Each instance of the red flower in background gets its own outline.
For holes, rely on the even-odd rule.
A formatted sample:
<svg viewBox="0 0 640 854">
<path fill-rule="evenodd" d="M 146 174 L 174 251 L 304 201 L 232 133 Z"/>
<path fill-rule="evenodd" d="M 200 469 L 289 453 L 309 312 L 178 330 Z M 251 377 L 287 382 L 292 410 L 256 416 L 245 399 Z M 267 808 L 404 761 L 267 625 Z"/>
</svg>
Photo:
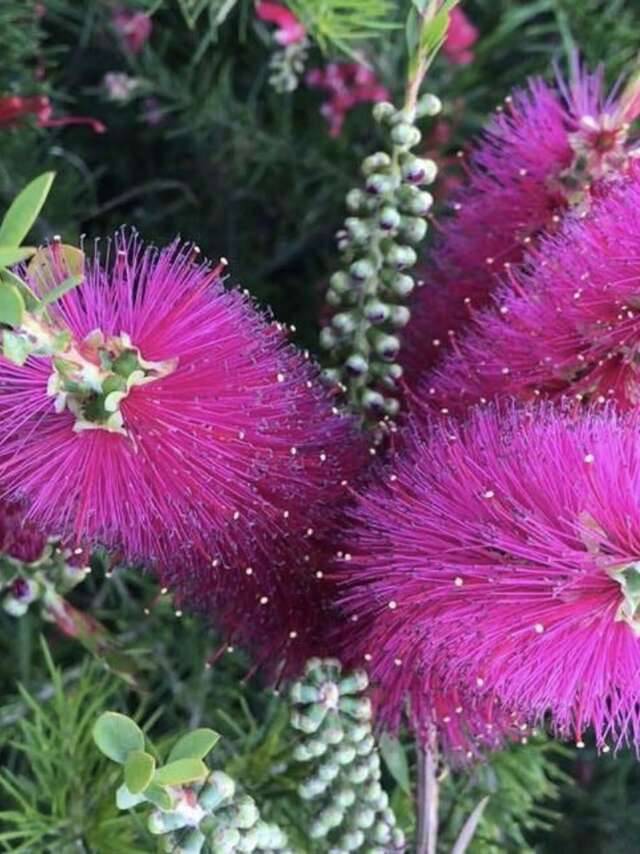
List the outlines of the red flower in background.
<svg viewBox="0 0 640 854">
<path fill-rule="evenodd" d="M 131 53 L 136 54 L 140 52 L 151 35 L 152 25 L 150 17 L 146 14 L 142 12 L 135 12 L 128 10 L 122 10 L 115 13 L 112 19 L 112 25 L 119 35 L 127 48 Z"/>
<path fill-rule="evenodd" d="M 334 137 L 340 134 L 345 118 L 349 111 L 359 103 L 366 102 L 377 102 L 389 100 L 390 96 L 388 90 L 378 82 L 375 72 L 364 65 L 357 63 L 330 63 L 323 69 L 311 69 L 306 76 L 306 83 L 310 86 L 323 89 L 329 94 L 320 111 L 330 124 L 329 134 Z"/>
<path fill-rule="evenodd" d="M 282 45 L 288 45 L 302 41 L 306 35 L 306 31 L 304 26 L 292 12 L 280 4 L 271 2 L 259 2 L 256 9 L 256 14 L 259 19 L 265 21 L 276 24 L 277 30 L 274 37 L 277 42 Z"/>
<path fill-rule="evenodd" d="M 450 14 L 450 22 L 443 48 L 443 52 L 448 59 L 455 64 L 465 65 L 471 63 L 474 58 L 474 53 L 470 49 L 478 39 L 479 32 L 460 7 L 455 7 Z"/>
<path fill-rule="evenodd" d="M 51 117 L 53 109 L 50 100 L 47 96 L 7 96 L 0 99 L 0 128 L 15 128 L 23 126 L 26 120 L 33 117 L 38 127 L 51 127 L 86 124 L 90 125 L 96 133 L 103 133 L 107 128 L 99 121 L 90 117 L 68 116 L 56 118 Z"/>
</svg>

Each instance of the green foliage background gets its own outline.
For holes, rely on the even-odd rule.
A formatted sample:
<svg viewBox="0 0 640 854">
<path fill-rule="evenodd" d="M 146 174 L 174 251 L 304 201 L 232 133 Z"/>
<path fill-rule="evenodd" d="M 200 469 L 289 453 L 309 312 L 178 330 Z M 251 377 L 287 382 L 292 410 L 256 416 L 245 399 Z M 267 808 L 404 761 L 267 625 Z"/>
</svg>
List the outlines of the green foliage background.
<svg viewBox="0 0 640 854">
<path fill-rule="evenodd" d="M 54 168 L 59 176 L 40 226 L 40 238 L 58 232 L 70 241 L 107 235 L 124 222 L 134 225 L 148 241 L 166 242 L 178 234 L 196 241 L 208 256 L 230 258 L 230 280 L 249 289 L 281 319 L 295 325 L 297 342 L 314 349 L 324 280 L 335 264 L 333 237 L 343 218 L 343 196 L 354 182 L 362 156 L 376 148 L 375 132 L 366 104 L 350 113 L 340 138 L 330 138 L 319 110 L 321 95 L 303 85 L 291 95 L 278 95 L 268 84 L 268 61 L 273 48 L 268 27 L 255 22 L 250 0 L 129 0 L 128 7 L 153 12 L 151 42 L 137 58 L 123 51 L 109 23 L 116 5 L 105 0 L 45 0 L 41 17 L 32 0 L 2 0 L 0 7 L 0 94 L 49 94 L 58 115 L 90 115 L 103 121 L 109 132 L 98 136 L 86 127 L 0 129 L 0 208 L 37 173 Z M 265 817 L 284 823 L 303 851 L 305 816 L 291 798 L 297 779 L 286 763 L 291 741 L 284 700 L 260 684 L 240 652 L 223 652 L 209 668 L 207 663 L 220 647 L 214 629 L 191 617 L 177 618 L 168 599 L 140 574 L 129 570 L 107 579 L 100 570 L 74 593 L 73 602 L 108 624 L 136 659 L 145 693 L 135 694 L 34 614 L 17 621 L 0 615 L 0 847 L 7 851 L 133 853 L 156 850 L 137 818 L 117 813 L 112 802 L 116 770 L 92 748 L 88 732 L 99 710 L 124 709 L 161 737 L 198 725 L 212 726 L 224 735 L 214 760 L 237 778 L 260 803 Z M 450 771 L 443 781 L 443 851 L 447 851 L 468 813 L 485 793 L 492 795 L 471 852 L 573 852 L 607 854 L 640 851 L 640 774 L 635 756 L 600 757 L 541 739 L 513 747 L 472 772 Z M 508 91 L 531 74 L 553 75 L 553 62 L 564 68 L 576 47 L 590 65 L 604 60 L 609 81 L 635 62 L 640 46 L 640 5 L 634 0 L 468 0 L 463 7 L 481 31 L 473 64 L 458 67 L 438 58 L 427 84 L 443 101 L 454 130 L 444 155 L 467 143 Z M 404 58 L 402 25 L 410 0 L 351 0 L 353 17 L 347 31 L 331 17 L 331 0 L 295 0 L 294 5 L 320 46 L 312 50 L 309 67 L 355 51 L 371 62 L 394 96 L 400 93 Z M 110 71 L 124 71 L 142 80 L 138 95 L 124 106 L 106 100 L 101 79 Z M 407 831 L 413 827 L 412 802 L 404 784 L 389 772 L 387 780 L 395 807 Z M 152 97 L 164 120 L 155 126 L 144 120 L 147 99 Z M 403 738 L 403 751 L 414 781 L 412 744 Z M 350 38 L 366 29 L 366 39 Z"/>
</svg>

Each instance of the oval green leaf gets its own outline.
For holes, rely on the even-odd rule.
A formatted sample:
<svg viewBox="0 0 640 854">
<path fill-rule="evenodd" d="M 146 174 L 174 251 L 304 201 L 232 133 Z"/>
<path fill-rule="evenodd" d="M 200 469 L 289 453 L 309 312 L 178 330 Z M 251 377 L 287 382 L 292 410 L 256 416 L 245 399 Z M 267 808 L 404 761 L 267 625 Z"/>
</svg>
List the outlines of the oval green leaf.
<svg viewBox="0 0 640 854">
<path fill-rule="evenodd" d="M 204 779 L 208 773 L 208 768 L 200 759 L 184 758 L 169 763 L 156 771 L 153 780 L 154 784 L 162 786 L 182 785 Z"/>
<path fill-rule="evenodd" d="M 144 795 L 145 799 L 152 803 L 160 809 L 166 811 L 172 810 L 173 804 L 173 800 L 167 791 L 166 791 L 159 785 L 152 783 L 145 791 Z"/>
<path fill-rule="evenodd" d="M 109 758 L 121 764 L 125 763 L 128 754 L 132 751 L 142 751 L 144 747 L 144 735 L 136 723 L 128 717 L 119 713 L 111 712 L 105 712 L 98 719 L 94 726 L 93 733 L 94 740 L 99 749 Z"/>
<path fill-rule="evenodd" d="M 31 344 L 24 336 L 16 335 L 8 330 L 4 330 L 3 335 L 3 344 L 2 348 L 5 358 L 17 365 L 23 365 L 31 353 Z"/>
<path fill-rule="evenodd" d="M 174 745 L 168 757 L 168 762 L 186 758 L 202 759 L 210 752 L 220 739 L 220 735 L 212 729 L 204 728 L 199 728 L 182 736 Z"/>
<path fill-rule="evenodd" d="M 55 176 L 55 172 L 46 172 L 33 180 L 22 190 L 14 200 L 7 211 L 0 225 L 0 245 L 13 246 L 18 247 L 27 235 L 37 218 L 46 200 Z"/>
<path fill-rule="evenodd" d="M 141 750 L 134 750 L 129 752 L 126 758 L 124 768 L 124 775 L 125 783 L 129 791 L 134 795 L 144 791 L 151 781 L 155 770 L 155 760 L 153 756 Z"/>
<path fill-rule="evenodd" d="M 19 291 L 15 285 L 0 284 L 0 322 L 7 325 L 17 327 L 21 325 L 25 309 L 25 303 Z"/>
</svg>

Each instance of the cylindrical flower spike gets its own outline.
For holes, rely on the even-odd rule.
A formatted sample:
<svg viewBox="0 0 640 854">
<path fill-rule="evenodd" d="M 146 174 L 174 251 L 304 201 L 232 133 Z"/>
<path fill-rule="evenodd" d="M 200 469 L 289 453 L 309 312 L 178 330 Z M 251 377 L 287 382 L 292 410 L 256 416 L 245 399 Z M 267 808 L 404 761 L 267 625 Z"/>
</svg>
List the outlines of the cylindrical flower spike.
<svg viewBox="0 0 640 854">
<path fill-rule="evenodd" d="M 629 174 L 595 203 L 586 217 L 569 217 L 558 236 L 545 238 L 528 256 L 526 267 L 513 273 L 495 295 L 492 306 L 478 313 L 452 353 L 442 361 L 438 370 L 426 375 L 419 386 L 418 400 L 432 410 L 462 415 L 470 405 L 498 398 L 514 398 L 524 402 L 541 397 L 556 400 L 563 398 L 598 404 L 613 400 L 620 409 L 635 408 L 640 400 L 640 378 L 636 355 L 640 347 L 639 287 L 640 283 L 640 260 L 637 249 L 640 238 L 640 170 L 634 165 Z"/>
<path fill-rule="evenodd" d="M 350 625 L 346 643 L 355 652 L 365 653 L 372 677 L 384 687 L 379 696 L 383 717 L 393 720 L 408 699 L 417 723 L 430 723 L 436 698 L 434 684 L 494 703 L 518 725 L 549 719 L 558 735 L 580 741 L 591 726 L 599 747 L 640 744 L 640 614 L 636 582 L 640 560 L 640 452 L 638 415 L 617 416 L 610 410 L 579 417 L 544 407 L 526 411 L 477 409 L 465 427 L 445 420 L 407 438 L 408 450 L 394 464 L 392 476 L 365 494 L 357 507 L 350 545 L 351 559 L 341 567 L 345 588 L 343 602 L 346 612 L 358 620 Z"/>
<path fill-rule="evenodd" d="M 558 80 L 558 92 L 539 80 L 532 80 L 525 90 L 517 90 L 495 117 L 469 159 L 467 183 L 452 200 L 452 215 L 421 271 L 425 284 L 416 294 L 401 361 L 411 386 L 435 363 L 473 317 L 473 312 L 486 304 L 501 275 L 512 265 L 518 264 L 542 233 L 554 230 L 568 209 L 586 210 L 601 184 L 627 168 L 634 156 L 629 140 L 631 123 L 638 114 L 638 79 L 632 78 L 627 87 L 618 87 L 608 98 L 605 94 L 602 68 L 590 75 L 574 60 L 571 85 Z"/>
<path fill-rule="evenodd" d="M 272 650 L 290 643 L 301 624 L 313 624 L 318 607 L 311 561 L 314 543 L 348 493 L 350 480 L 360 465 L 362 445 L 351 419 L 336 412 L 326 391 L 317 383 L 315 369 L 289 346 L 280 327 L 263 319 L 245 295 L 224 290 L 218 271 L 198 261 L 193 247 L 176 244 L 160 252 L 144 248 L 137 238 L 120 233 L 108 247 L 105 258 L 87 264 L 84 283 L 48 308 L 52 326 L 65 331 L 62 356 L 31 355 L 23 366 L 0 358 L 0 481 L 4 495 L 28 499 L 27 519 L 55 534 L 117 550 L 124 560 L 153 566 L 162 583 L 198 606 L 223 606 L 222 621 L 235 637 Z M 21 335 L 30 340 L 37 324 L 25 322 Z M 36 278 L 29 283 L 37 293 L 41 283 Z"/>
</svg>

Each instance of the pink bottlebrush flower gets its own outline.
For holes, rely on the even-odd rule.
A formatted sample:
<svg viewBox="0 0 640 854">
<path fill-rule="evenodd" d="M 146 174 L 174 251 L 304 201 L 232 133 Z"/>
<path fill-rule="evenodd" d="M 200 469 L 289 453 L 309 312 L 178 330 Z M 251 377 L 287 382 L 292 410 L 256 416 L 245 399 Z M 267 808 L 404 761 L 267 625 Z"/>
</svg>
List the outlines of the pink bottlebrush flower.
<svg viewBox="0 0 640 854">
<path fill-rule="evenodd" d="M 429 708 L 434 673 L 447 686 L 478 694 L 526 723 L 542 721 L 548 713 L 555 732 L 581 741 L 586 728 L 594 728 L 598 747 L 640 742 L 640 603 L 637 580 L 640 569 L 640 452 L 638 415 L 616 416 L 611 409 L 577 418 L 542 407 L 531 411 L 476 409 L 466 426 L 437 420 L 421 435 L 417 430 L 407 438 L 408 450 L 387 471 L 386 482 L 369 489 L 358 502 L 350 548 L 351 559 L 340 567 L 345 586 L 343 605 L 353 620 L 346 641 L 355 654 L 369 652 L 373 674 L 384 685 L 383 700 L 392 704 L 386 716 L 396 715 L 399 702 L 408 700 L 412 709 Z"/>
<path fill-rule="evenodd" d="M 56 118 L 51 117 L 53 111 L 50 99 L 46 96 L 8 96 L 0 99 L 0 129 L 7 128 L 18 128 L 24 126 L 26 120 L 33 118 L 38 127 L 52 127 L 87 124 L 97 133 L 103 133 L 107 128 L 98 120 L 88 117 L 69 116 Z"/>
<path fill-rule="evenodd" d="M 213 596 L 243 633 L 266 643 L 259 630 L 266 623 L 288 638 L 287 614 L 297 608 L 312 622 L 314 580 L 302 558 L 304 541 L 327 524 L 349 492 L 349 483 L 361 462 L 361 440 L 352 419 L 338 414 L 317 378 L 315 369 L 286 343 L 284 330 L 260 316 L 246 296 L 223 289 L 219 271 L 197 261 L 198 250 L 175 243 L 160 253 L 121 233 L 108 248 L 104 264 L 99 257 L 87 264 L 84 283 L 53 306 L 53 323 L 72 332 L 71 349 L 62 368 L 44 356 L 31 356 L 22 367 L 0 358 L 0 493 L 9 497 L 24 497 L 30 503 L 27 517 L 47 530 L 79 542 L 100 543 L 120 553 L 123 560 L 152 566 L 160 579 L 189 603 L 204 605 Z M 78 397 L 66 377 L 76 377 L 98 391 Z M 112 374 L 119 364 L 128 377 L 124 387 Z M 100 371 L 108 364 L 108 389 Z M 111 397 L 111 382 L 120 389 Z M 307 598 L 296 600 L 298 588 Z M 74 358 L 83 370 L 73 370 Z"/>
<path fill-rule="evenodd" d="M 485 305 L 504 270 L 522 261 L 525 253 L 545 230 L 553 231 L 568 208 L 585 209 L 602 183 L 628 165 L 632 154 L 628 142 L 629 124 L 638 114 L 638 81 L 633 79 L 623 91 L 604 97 L 601 69 L 590 75 L 574 64 L 572 86 L 561 83 L 558 93 L 540 80 L 532 80 L 526 90 L 516 92 L 508 101 L 506 110 L 496 116 L 470 159 L 468 183 L 453 200 L 453 219 L 443 224 L 443 232 L 421 273 L 427 283 L 417 294 L 403 352 L 409 383 L 435 363 L 440 355 L 467 324 L 473 311 Z"/>
<path fill-rule="evenodd" d="M 636 408 L 640 400 L 640 375 L 637 362 L 640 351 L 640 255 L 640 167 L 634 164 L 624 179 L 607 191 L 586 216 L 569 216 L 557 236 L 544 238 L 528 257 L 526 266 L 514 272 L 496 293 L 491 307 L 477 313 L 468 331 L 458 341 L 454 350 L 419 384 L 418 400 L 434 410 L 462 415 L 471 404 L 487 402 L 497 397 L 526 401 L 540 397 L 555 400 L 564 398 L 600 404 L 613 399 L 621 409 Z"/>
<path fill-rule="evenodd" d="M 449 25 L 442 50 L 445 56 L 454 64 L 467 65 L 473 61 L 474 54 L 471 48 L 479 38 L 479 31 L 471 22 L 468 17 L 460 7 L 455 7 L 450 13 Z"/>
<path fill-rule="evenodd" d="M 346 116 L 358 103 L 369 102 L 376 103 L 390 99 L 389 91 L 378 82 L 375 72 L 364 65 L 356 63 L 330 63 L 323 69 L 313 69 L 308 72 L 305 78 L 307 85 L 325 90 L 329 95 L 320 110 L 329 123 L 331 136 L 336 137 L 340 134 Z"/>
<path fill-rule="evenodd" d="M 133 54 L 138 54 L 142 49 L 150 37 L 152 29 L 152 24 L 151 19 L 146 13 L 123 9 L 118 11 L 113 15 L 112 24 L 114 28 L 122 40 L 127 49 Z"/>
<path fill-rule="evenodd" d="M 281 4 L 272 2 L 265 2 L 265 0 L 261 0 L 256 7 L 256 15 L 259 19 L 275 24 L 277 28 L 274 38 L 280 44 L 284 46 L 300 42 L 306 37 L 306 30 L 304 26 L 290 10 Z"/>
</svg>

